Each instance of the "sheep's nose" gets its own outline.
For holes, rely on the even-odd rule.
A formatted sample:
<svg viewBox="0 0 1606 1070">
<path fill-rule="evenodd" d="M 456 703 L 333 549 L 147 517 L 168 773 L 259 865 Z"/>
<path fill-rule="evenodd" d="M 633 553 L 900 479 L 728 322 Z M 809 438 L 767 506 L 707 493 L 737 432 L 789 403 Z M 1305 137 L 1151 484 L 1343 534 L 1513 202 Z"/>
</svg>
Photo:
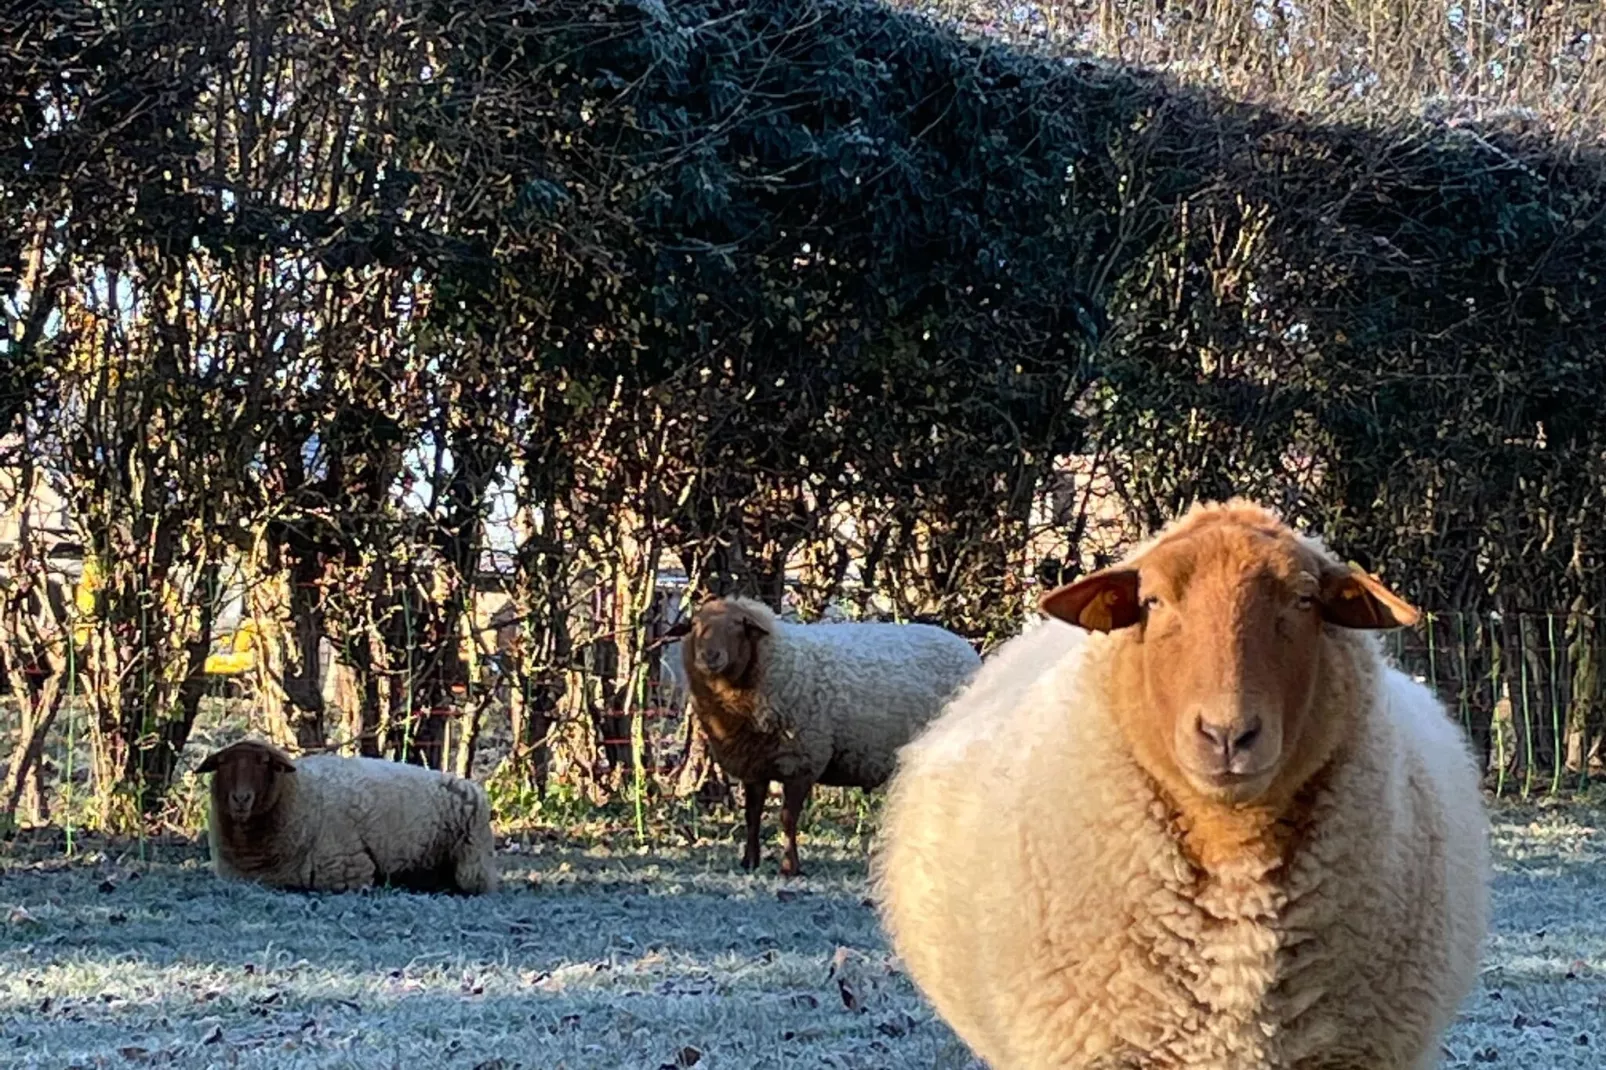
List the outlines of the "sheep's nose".
<svg viewBox="0 0 1606 1070">
<path fill-rule="evenodd" d="M 254 800 L 254 793 L 248 792 L 235 791 L 230 794 L 229 798 L 232 805 L 240 809 L 248 808 Z"/>
<path fill-rule="evenodd" d="M 703 660 L 706 671 L 713 673 L 719 673 L 727 664 L 727 659 L 724 653 L 720 651 L 708 651 L 704 653 Z"/>
<path fill-rule="evenodd" d="M 1245 721 L 1236 721 L 1225 724 L 1215 724 L 1201 717 L 1196 720 L 1197 731 L 1208 745 L 1208 749 L 1218 752 L 1224 761 L 1230 763 L 1235 756 L 1250 748 L 1263 730 L 1261 719 L 1257 716 Z"/>
</svg>

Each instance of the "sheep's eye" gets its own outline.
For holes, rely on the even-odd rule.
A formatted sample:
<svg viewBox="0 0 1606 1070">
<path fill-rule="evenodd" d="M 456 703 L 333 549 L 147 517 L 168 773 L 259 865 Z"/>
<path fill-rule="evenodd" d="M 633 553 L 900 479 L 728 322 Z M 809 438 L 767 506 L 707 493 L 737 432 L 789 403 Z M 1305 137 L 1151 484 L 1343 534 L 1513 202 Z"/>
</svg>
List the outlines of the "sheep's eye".
<svg viewBox="0 0 1606 1070">
<path fill-rule="evenodd" d="M 1162 604 L 1162 600 L 1156 595 L 1151 594 L 1143 597 L 1140 604 L 1145 611 L 1151 610 Z"/>
</svg>

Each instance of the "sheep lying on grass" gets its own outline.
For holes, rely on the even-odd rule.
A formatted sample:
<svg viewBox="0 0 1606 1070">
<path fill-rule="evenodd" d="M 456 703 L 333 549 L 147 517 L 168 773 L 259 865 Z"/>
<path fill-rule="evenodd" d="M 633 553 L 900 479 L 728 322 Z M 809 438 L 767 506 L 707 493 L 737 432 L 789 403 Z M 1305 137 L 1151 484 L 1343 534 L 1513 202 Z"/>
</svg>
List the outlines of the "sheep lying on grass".
<svg viewBox="0 0 1606 1070">
<path fill-rule="evenodd" d="M 1488 829 L 1475 768 L 1462 733 L 1427 689 L 1385 663 L 1372 631 L 1414 623 L 1418 612 L 1366 573 L 1344 566 L 1260 507 L 1237 502 L 1196 508 L 1121 564 L 1048 593 L 1041 605 L 1051 618 L 1002 647 L 938 721 L 901 753 L 874 862 L 884 922 L 913 979 L 962 1038 L 993 1068 L 1137 1068 L 1166 1070 L 1425 1070 L 1438 1064 L 1440 1037 L 1475 981 L 1488 910 Z"/>
<path fill-rule="evenodd" d="M 852 622 L 805 624 L 781 621 L 763 604 L 744 599 L 710 599 L 675 633 L 685 635 L 681 650 L 693 708 L 708 737 L 711 752 L 724 771 L 744 784 L 746 836 L 742 865 L 750 870 L 759 862 L 761 817 L 770 780 L 782 782 L 782 821 L 786 842 L 781 874 L 799 875 L 796 820 L 814 784 L 875 789 L 893 772 L 896 750 L 939 711 L 943 703 L 981 663 L 965 639 L 933 625 Z"/>
<path fill-rule="evenodd" d="M 291 889 L 341 891 L 382 883 L 419 891 L 449 891 L 471 894 L 495 891 L 498 883 L 489 805 L 483 788 L 471 781 L 417 766 L 375 759 L 323 755 L 294 760 L 277 748 L 259 741 L 241 741 L 211 754 L 197 769 L 211 774 L 209 837 L 214 871 L 220 876 Z"/>
</svg>

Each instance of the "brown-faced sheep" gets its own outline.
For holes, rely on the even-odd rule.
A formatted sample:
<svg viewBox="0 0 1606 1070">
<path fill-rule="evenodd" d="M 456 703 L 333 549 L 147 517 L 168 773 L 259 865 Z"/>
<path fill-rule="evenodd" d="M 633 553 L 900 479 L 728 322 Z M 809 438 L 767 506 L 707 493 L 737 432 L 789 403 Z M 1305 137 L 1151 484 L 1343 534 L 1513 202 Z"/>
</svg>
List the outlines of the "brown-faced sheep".
<svg viewBox="0 0 1606 1070">
<path fill-rule="evenodd" d="M 746 842 L 741 864 L 750 870 L 759 863 L 761 817 L 770 780 L 782 783 L 782 821 L 786 844 L 781 874 L 798 875 L 797 820 L 814 784 L 877 789 L 892 773 L 896 753 L 981 663 L 965 639 L 934 625 L 854 622 L 802 624 L 778 620 L 768 607 L 745 598 L 709 599 L 683 627 L 682 658 L 694 712 L 707 734 L 711 752 L 724 771 L 744 784 Z"/>
<path fill-rule="evenodd" d="M 198 773 L 211 773 L 209 837 L 214 870 L 220 877 L 247 880 L 286 889 L 343 891 L 381 883 L 414 890 L 476 894 L 496 890 L 498 879 L 488 800 L 482 787 L 471 781 L 417 766 L 375 759 L 316 756 L 295 760 L 273 745 L 257 741 L 241 741 L 209 755 L 198 768 Z"/>
<path fill-rule="evenodd" d="M 1437 1064 L 1440 1037 L 1474 982 L 1487 923 L 1488 831 L 1475 767 L 1462 734 L 1428 690 L 1385 662 L 1373 632 L 1414 622 L 1417 612 L 1373 577 L 1345 565 L 1259 507 L 1234 502 L 1196 508 L 1123 562 L 1047 594 L 1041 606 L 1051 618 L 1002 647 L 935 724 L 901 753 L 874 862 L 884 922 L 911 976 L 957 1033 L 995 1070 L 1114 1067 L 1159 1070 L 1427 1070 Z"/>
</svg>

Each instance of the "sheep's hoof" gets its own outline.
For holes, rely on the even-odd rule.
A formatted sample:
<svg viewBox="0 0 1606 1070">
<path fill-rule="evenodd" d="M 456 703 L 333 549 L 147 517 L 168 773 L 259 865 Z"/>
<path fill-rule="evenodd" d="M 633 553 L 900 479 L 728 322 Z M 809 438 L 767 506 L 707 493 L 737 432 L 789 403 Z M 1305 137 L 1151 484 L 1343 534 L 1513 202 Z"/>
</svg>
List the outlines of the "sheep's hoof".
<svg viewBox="0 0 1606 1070">
<path fill-rule="evenodd" d="M 741 868 L 745 871 L 750 871 L 756 868 L 758 864 L 758 859 L 750 855 L 744 854 L 741 860 Z"/>
<path fill-rule="evenodd" d="M 790 859 L 786 859 L 781 863 L 780 870 L 780 876 L 789 878 L 802 877 L 805 875 L 800 865 L 797 861 Z"/>
</svg>

